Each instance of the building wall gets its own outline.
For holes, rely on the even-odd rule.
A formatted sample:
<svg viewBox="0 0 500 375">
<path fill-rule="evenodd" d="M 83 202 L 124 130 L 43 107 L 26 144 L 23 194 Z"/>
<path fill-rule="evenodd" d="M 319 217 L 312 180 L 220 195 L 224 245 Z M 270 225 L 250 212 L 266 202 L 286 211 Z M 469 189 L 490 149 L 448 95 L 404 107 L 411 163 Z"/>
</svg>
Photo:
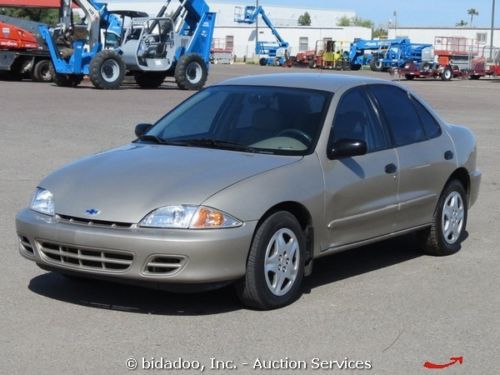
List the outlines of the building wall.
<svg viewBox="0 0 500 375">
<path fill-rule="evenodd" d="M 344 42 L 347 46 L 356 38 L 371 39 L 371 29 L 360 27 L 345 27 L 325 28 L 303 27 L 281 27 L 276 29 L 284 40 L 288 42 L 290 46 L 290 55 L 294 55 L 301 50 L 299 43 L 301 38 L 307 38 L 307 49 L 314 49 L 317 41 L 326 38 L 330 38 L 338 42 Z M 253 58 L 255 54 L 255 36 L 256 34 L 255 25 L 250 26 L 216 27 L 213 38 L 225 40 L 227 36 L 233 36 L 234 43 L 233 52 L 237 58 Z M 259 26 L 259 41 L 275 41 L 276 39 L 272 34 L 268 28 Z"/>
<path fill-rule="evenodd" d="M 335 27 L 338 20 L 344 16 L 351 18 L 357 14 L 351 10 L 339 10 L 328 8 L 303 8 L 279 6 L 263 6 L 264 10 L 275 26 L 298 26 L 298 17 L 307 11 L 311 17 L 311 26 L 316 27 Z M 255 4 L 255 0 L 250 0 L 238 2 L 225 2 L 206 0 L 211 12 L 217 13 L 216 22 L 216 26 L 236 26 L 240 24 L 234 22 L 235 8 Z M 164 0 L 151 0 L 147 1 L 129 0 L 107 0 L 108 8 L 112 10 L 125 9 L 142 11 L 146 12 L 152 16 L 156 15 L 165 2 Z M 173 0 L 169 9 L 175 9 L 178 4 L 177 0 Z"/>
</svg>

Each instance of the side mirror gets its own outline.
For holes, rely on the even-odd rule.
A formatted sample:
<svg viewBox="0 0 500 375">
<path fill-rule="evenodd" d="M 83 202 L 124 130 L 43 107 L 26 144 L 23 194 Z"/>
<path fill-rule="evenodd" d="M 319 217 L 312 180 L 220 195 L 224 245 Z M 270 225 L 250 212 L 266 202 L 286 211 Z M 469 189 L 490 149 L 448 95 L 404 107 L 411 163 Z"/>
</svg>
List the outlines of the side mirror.
<svg viewBox="0 0 500 375">
<path fill-rule="evenodd" d="M 142 123 L 135 126 L 135 135 L 139 138 L 146 133 L 151 129 L 153 125 L 152 124 Z"/>
<path fill-rule="evenodd" d="M 328 155 L 327 155 L 329 159 L 335 159 L 354 156 L 363 155 L 367 153 L 367 145 L 365 141 L 354 139 L 340 139 L 333 144 L 328 150 Z"/>
</svg>

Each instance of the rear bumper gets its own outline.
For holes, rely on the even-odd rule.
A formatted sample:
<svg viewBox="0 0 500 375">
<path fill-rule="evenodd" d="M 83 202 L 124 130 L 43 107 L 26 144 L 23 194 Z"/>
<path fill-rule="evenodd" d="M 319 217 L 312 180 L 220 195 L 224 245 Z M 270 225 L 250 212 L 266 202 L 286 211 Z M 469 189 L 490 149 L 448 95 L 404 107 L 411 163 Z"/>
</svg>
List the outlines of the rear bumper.
<svg viewBox="0 0 500 375">
<path fill-rule="evenodd" d="M 469 207 L 470 207 L 475 204 L 478 198 L 481 179 L 482 175 L 480 171 L 476 170 L 470 174 L 470 182 L 469 203 Z"/>
<path fill-rule="evenodd" d="M 215 283 L 239 279 L 245 274 L 247 256 L 257 222 L 247 222 L 242 227 L 220 230 L 160 230 L 140 228 L 129 228 L 125 229 L 94 227 L 88 225 L 63 223 L 54 218 L 25 209 L 18 213 L 16 220 L 16 227 L 20 242 L 20 253 L 26 258 L 36 262 L 43 268 L 90 277 L 102 278 L 125 282 L 179 284 Z M 163 258 L 180 260 L 172 272 L 159 272 L 147 267 Z M 58 252 L 65 255 L 58 256 Z"/>
</svg>

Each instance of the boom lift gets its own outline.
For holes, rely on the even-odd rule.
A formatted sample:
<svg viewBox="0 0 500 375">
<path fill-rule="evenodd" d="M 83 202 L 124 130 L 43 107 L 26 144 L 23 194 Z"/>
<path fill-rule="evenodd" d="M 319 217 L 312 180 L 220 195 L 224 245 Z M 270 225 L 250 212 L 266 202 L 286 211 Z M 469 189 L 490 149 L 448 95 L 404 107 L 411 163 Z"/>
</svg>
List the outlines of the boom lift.
<svg viewBox="0 0 500 375">
<path fill-rule="evenodd" d="M 422 54 L 425 49 L 433 47 L 431 44 L 416 44 L 405 38 L 396 38 L 398 39 L 376 40 L 370 40 L 356 39 L 352 44 L 349 54 L 349 58 L 352 70 L 359 70 L 363 64 L 370 64 L 370 68 L 374 71 L 385 71 L 393 67 L 402 67 L 407 61 L 422 62 Z M 371 54 L 365 55 L 365 51 L 371 51 Z"/>
<path fill-rule="evenodd" d="M 155 18 L 132 18 L 130 25 L 122 30 L 120 45 L 117 49 L 104 49 L 101 34 L 101 30 L 108 30 L 116 18 L 107 8 L 105 4 L 89 0 L 73 0 L 83 10 L 87 25 L 73 25 L 71 14 L 72 0 L 62 0 L 61 13 L 61 32 L 58 37 L 51 34 L 47 27 L 41 27 L 40 30 L 50 52 L 55 71 L 55 82 L 60 86 L 75 86 L 80 83 L 84 75 L 88 75 L 94 86 L 101 89 L 117 89 L 121 84 L 127 71 L 135 77 L 137 83 L 144 88 L 159 87 L 167 76 L 174 76 L 178 87 L 182 89 L 199 89 L 205 84 L 207 77 L 211 43 L 215 20 L 215 13 L 210 13 L 205 0 L 179 0 L 180 4 L 171 16 L 165 16 L 171 1 L 167 1 Z M 67 54 L 59 50 L 58 44 L 54 39 L 61 41 L 72 47 Z M 131 16 L 132 12 L 121 12 L 122 16 Z"/>
<path fill-rule="evenodd" d="M 11 80 L 20 80 L 30 75 L 34 82 L 46 82 L 52 80 L 49 69 L 50 67 L 50 57 L 48 51 L 41 47 L 36 35 L 38 29 L 39 23 L 6 16 L 0 16 L 0 72 L 4 78 Z"/>
<path fill-rule="evenodd" d="M 260 15 L 266 25 L 271 31 L 276 38 L 276 42 L 272 42 L 260 41 L 256 42 L 256 49 L 255 51 L 258 56 L 261 56 L 258 63 L 263 66 L 266 65 L 277 65 L 281 66 L 284 65 L 288 58 L 288 51 L 289 43 L 283 39 L 261 6 L 246 6 L 242 9 L 241 7 L 235 7 L 235 16 L 234 18 L 235 22 L 240 23 L 252 24 L 256 23 Z"/>
</svg>

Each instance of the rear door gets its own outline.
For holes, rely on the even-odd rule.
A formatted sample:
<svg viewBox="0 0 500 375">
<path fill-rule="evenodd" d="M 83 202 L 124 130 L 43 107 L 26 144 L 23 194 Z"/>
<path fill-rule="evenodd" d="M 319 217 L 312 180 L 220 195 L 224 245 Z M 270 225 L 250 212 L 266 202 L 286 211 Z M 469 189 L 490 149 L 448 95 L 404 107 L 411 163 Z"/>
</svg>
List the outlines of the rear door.
<svg viewBox="0 0 500 375">
<path fill-rule="evenodd" d="M 438 123 L 422 104 L 403 89 L 392 85 L 382 85 L 371 85 L 369 89 L 379 106 L 382 117 L 389 130 L 393 145 L 396 147 L 399 163 L 399 183 L 398 187 L 399 207 L 395 230 L 402 230 L 429 223 L 431 222 L 435 207 L 442 188 L 451 172 L 450 168 L 453 164 L 452 144 L 449 138 L 441 129 Z"/>
<path fill-rule="evenodd" d="M 325 179 L 325 209 L 328 238 L 328 248 L 333 248 L 380 236 L 392 232 L 394 224 L 394 217 L 397 212 L 397 174 L 398 164 L 396 151 L 390 147 L 389 138 L 381 124 L 372 102 L 366 94 L 364 87 L 357 87 L 348 91 L 343 95 L 338 104 L 330 133 L 328 148 L 332 146 L 334 142 L 343 139 L 356 139 L 366 141 L 369 151 L 364 155 L 331 160 L 327 158 L 323 166 Z"/>
</svg>

